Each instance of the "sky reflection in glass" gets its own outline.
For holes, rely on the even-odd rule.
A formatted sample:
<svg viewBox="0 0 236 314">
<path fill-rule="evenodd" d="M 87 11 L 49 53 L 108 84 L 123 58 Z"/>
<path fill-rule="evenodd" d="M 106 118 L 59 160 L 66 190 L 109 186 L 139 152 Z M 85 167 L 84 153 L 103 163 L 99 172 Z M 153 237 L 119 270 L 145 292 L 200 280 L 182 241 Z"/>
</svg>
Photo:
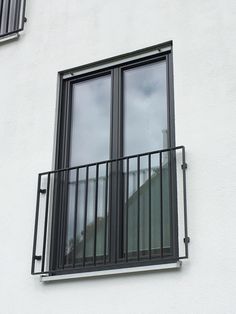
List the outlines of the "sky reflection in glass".
<svg viewBox="0 0 236 314">
<path fill-rule="evenodd" d="M 140 153 L 159 149 L 166 148 L 167 126 L 167 104 L 166 81 L 166 65 L 165 60 L 161 62 L 155 63 L 142 66 L 132 69 L 125 70 L 123 74 L 124 84 L 124 149 L 125 155 Z"/>
<path fill-rule="evenodd" d="M 110 75 L 107 75 L 78 83 L 73 86 L 72 113 L 71 139 L 70 148 L 70 166 L 75 166 L 104 160 L 109 158 L 110 124 L 110 114 L 111 92 L 111 80 Z"/>
</svg>

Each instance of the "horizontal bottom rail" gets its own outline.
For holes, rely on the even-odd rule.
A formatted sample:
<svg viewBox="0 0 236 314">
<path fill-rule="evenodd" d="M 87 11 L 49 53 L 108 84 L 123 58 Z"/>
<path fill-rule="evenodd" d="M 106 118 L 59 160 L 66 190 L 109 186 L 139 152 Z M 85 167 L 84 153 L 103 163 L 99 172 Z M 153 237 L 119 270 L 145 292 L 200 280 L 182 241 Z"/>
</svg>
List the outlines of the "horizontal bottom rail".
<svg viewBox="0 0 236 314">
<path fill-rule="evenodd" d="M 105 271 L 110 270 L 121 269 L 126 268 L 126 269 L 130 268 L 145 267 L 157 265 L 162 265 L 174 263 L 175 263 L 181 260 L 180 259 L 175 257 L 169 258 L 171 257 L 165 257 L 167 258 L 157 259 L 151 259 L 143 261 L 139 261 L 135 260 L 127 262 L 117 263 L 112 263 L 101 265 L 91 265 L 88 267 L 74 267 L 72 268 L 66 267 L 62 269 L 62 268 L 55 270 L 51 270 L 43 272 L 35 272 L 34 275 L 41 275 L 53 277 L 54 276 L 73 274 L 77 273 L 78 274 L 84 273 Z"/>
<path fill-rule="evenodd" d="M 152 271 L 170 269 L 177 269 L 181 267 L 182 263 L 181 261 L 178 261 L 174 263 L 170 263 L 155 265 L 142 266 L 125 268 L 113 269 L 104 270 L 98 271 L 88 272 L 69 274 L 58 275 L 54 276 L 50 276 L 42 275 L 41 277 L 41 281 L 44 282 L 73 279 L 79 279 L 93 277 L 124 274 L 141 272 Z"/>
</svg>

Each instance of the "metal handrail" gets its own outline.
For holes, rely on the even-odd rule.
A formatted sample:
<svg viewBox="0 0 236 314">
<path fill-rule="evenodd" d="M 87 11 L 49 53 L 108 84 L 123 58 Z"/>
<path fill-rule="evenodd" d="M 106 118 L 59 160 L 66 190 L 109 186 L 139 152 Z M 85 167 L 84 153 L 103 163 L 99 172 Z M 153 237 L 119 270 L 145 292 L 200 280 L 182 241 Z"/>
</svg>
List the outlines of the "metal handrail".
<svg viewBox="0 0 236 314">
<path fill-rule="evenodd" d="M 116 162 L 121 161 L 126 159 L 130 159 L 140 157 L 142 157 L 146 155 L 150 155 L 155 154 L 162 153 L 179 150 L 180 149 L 185 149 L 184 146 L 176 146 L 178 147 L 173 147 L 165 149 L 151 151 L 143 153 L 135 154 L 127 156 L 112 159 L 102 160 L 104 161 L 95 162 L 87 164 L 84 164 L 76 166 L 63 168 L 39 173 L 39 175 L 44 175 L 56 173 L 64 171 L 73 170 L 75 170 L 79 168 L 82 168 L 94 166 L 108 163 L 112 162 Z"/>
</svg>

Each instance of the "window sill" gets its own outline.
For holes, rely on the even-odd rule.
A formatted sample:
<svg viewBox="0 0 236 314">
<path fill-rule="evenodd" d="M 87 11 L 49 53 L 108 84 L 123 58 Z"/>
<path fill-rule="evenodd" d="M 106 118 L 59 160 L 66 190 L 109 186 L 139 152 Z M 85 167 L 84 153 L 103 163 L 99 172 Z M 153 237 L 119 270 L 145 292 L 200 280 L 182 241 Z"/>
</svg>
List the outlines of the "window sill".
<svg viewBox="0 0 236 314">
<path fill-rule="evenodd" d="M 87 278 L 92 277 L 97 277 L 111 275 L 125 274 L 132 273 L 161 270 L 172 269 L 177 269 L 181 267 L 182 263 L 181 261 L 177 261 L 176 263 L 163 264 L 146 266 L 134 267 L 127 268 L 117 269 L 98 271 L 80 273 L 74 274 L 62 275 L 50 276 L 46 276 L 44 275 L 40 277 L 41 282 L 46 282 L 62 280 L 75 279 Z"/>
</svg>

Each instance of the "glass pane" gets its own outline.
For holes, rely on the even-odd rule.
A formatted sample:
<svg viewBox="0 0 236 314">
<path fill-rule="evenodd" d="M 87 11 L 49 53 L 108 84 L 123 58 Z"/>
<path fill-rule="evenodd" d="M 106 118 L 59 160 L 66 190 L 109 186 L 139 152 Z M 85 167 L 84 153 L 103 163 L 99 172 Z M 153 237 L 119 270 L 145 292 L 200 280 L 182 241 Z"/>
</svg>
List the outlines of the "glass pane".
<svg viewBox="0 0 236 314">
<path fill-rule="evenodd" d="M 70 152 L 70 166 L 74 166 L 96 162 L 109 158 L 110 130 L 110 114 L 111 92 L 111 79 L 109 75 L 92 79 L 78 83 L 73 86 L 72 114 L 71 115 L 72 118 Z"/>
<path fill-rule="evenodd" d="M 168 129 L 167 124 L 167 102 L 166 79 L 166 61 L 150 64 L 131 69 L 125 70 L 123 74 L 124 88 L 124 154 L 127 155 L 151 151 L 161 149 L 167 147 L 167 133 Z"/>
<path fill-rule="evenodd" d="M 111 84 L 111 79 L 109 75 L 77 83 L 73 87 L 72 110 L 71 120 L 72 122 L 71 128 L 70 149 L 70 166 L 75 166 L 109 159 L 110 131 Z M 90 166 L 87 181 L 86 178 L 86 168 L 81 168 L 79 172 L 78 188 L 77 192 L 78 196 L 77 216 L 76 245 L 75 263 L 79 263 L 82 261 L 84 244 L 86 239 L 85 257 L 87 262 L 93 261 L 95 230 L 95 220 L 97 229 L 96 235 L 97 239 L 96 244 L 96 255 L 100 256 L 104 254 L 105 233 L 105 215 L 106 211 L 105 200 L 106 178 L 106 167 L 104 164 L 99 166 L 98 179 L 96 182 L 96 166 Z M 74 231 L 76 175 L 75 171 L 71 171 L 68 186 L 68 213 L 66 257 L 66 264 L 71 264 L 73 260 L 73 237 Z M 86 213 L 86 233 L 84 229 L 85 211 Z M 97 194 L 97 217 L 95 217 L 96 207 L 96 192 Z M 87 203 L 86 201 L 86 192 L 87 194 Z M 85 210 L 87 204 L 87 212 Z"/>
<path fill-rule="evenodd" d="M 153 254 L 161 254 L 161 224 L 163 227 L 163 254 L 167 254 L 170 249 L 170 210 L 169 199 L 170 193 L 169 164 L 168 153 L 162 154 L 162 166 L 160 170 L 160 154 L 155 154 L 151 155 L 151 166 L 149 172 L 149 165 L 148 156 L 140 158 L 140 166 L 138 172 L 137 158 L 130 158 L 129 173 L 124 170 L 125 182 L 125 191 L 127 188 L 127 175 L 128 177 L 128 198 L 126 194 L 124 207 L 128 217 L 128 232 L 126 231 L 123 238 L 128 241 L 128 253 L 130 257 L 137 255 L 138 246 L 139 244 L 140 256 L 144 256 L 149 254 L 149 248 L 151 248 Z M 129 69 L 123 72 L 123 95 L 124 117 L 124 155 L 128 156 L 133 154 L 144 153 L 168 147 L 167 93 L 166 80 L 166 61 L 154 63 Z M 161 223 L 161 198 L 160 173 L 162 169 L 162 198 L 163 218 Z"/>
</svg>

